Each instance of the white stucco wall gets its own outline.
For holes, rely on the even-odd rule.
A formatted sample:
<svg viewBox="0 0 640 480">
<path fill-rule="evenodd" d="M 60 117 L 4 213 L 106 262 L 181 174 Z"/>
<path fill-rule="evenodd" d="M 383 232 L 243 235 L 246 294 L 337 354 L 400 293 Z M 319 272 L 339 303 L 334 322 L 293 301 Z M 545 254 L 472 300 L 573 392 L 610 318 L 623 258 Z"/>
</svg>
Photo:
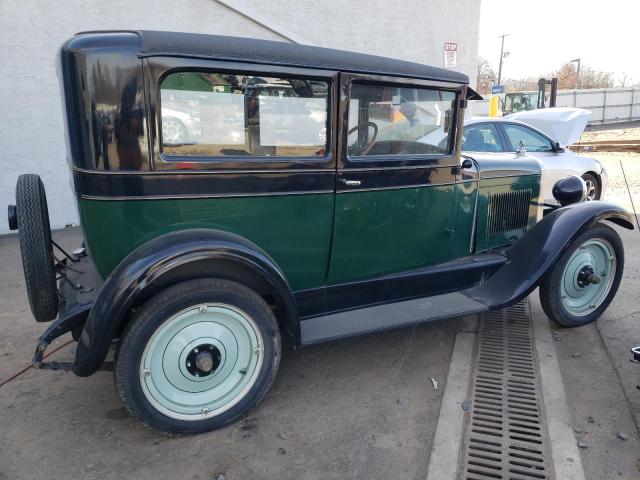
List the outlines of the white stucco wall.
<svg viewBox="0 0 640 480">
<path fill-rule="evenodd" d="M 78 222 L 65 157 L 60 97 L 54 63 L 56 52 L 61 43 L 78 31 L 102 29 L 153 29 L 196 32 L 282 40 L 278 35 L 213 0 L 33 0 L 0 0 L 0 234 L 8 231 L 5 206 L 14 202 L 15 181 L 20 173 L 37 173 L 42 177 L 46 187 L 52 228 Z M 255 13 L 261 19 L 280 26 L 315 45 L 370 53 L 443 66 L 443 41 L 458 42 L 458 70 L 468 74 L 474 84 L 476 71 L 480 0 L 361 0 L 351 1 L 329 0 L 299 0 L 295 2 L 246 0 L 227 0 L 242 10 Z"/>
</svg>

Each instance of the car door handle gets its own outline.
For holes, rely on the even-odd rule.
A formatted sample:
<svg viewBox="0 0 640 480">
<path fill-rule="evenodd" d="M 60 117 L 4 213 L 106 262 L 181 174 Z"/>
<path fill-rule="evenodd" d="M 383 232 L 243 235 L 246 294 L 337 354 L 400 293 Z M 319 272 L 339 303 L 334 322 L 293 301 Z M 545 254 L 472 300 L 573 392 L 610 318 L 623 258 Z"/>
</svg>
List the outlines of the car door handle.
<svg viewBox="0 0 640 480">
<path fill-rule="evenodd" d="M 347 186 L 360 186 L 362 182 L 359 180 L 350 180 L 342 178 L 341 178 L 338 180 L 342 183 Z"/>
</svg>

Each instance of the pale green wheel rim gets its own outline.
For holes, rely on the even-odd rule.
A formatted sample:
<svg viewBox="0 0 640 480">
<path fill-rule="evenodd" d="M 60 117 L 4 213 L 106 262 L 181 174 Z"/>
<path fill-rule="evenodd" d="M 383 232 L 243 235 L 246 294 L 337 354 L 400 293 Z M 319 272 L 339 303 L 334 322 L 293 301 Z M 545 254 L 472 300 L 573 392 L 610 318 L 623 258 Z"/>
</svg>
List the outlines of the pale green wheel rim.
<svg viewBox="0 0 640 480">
<path fill-rule="evenodd" d="M 616 256 L 615 251 L 611 243 L 604 239 L 591 239 L 582 244 L 572 255 L 564 269 L 560 288 L 562 304 L 568 313 L 574 316 L 584 316 L 589 314 L 599 307 L 606 299 L 612 287 L 616 271 Z M 580 272 L 586 268 L 591 268 L 596 275 L 600 276 L 602 282 L 595 284 L 580 285 Z"/>
<path fill-rule="evenodd" d="M 255 321 L 246 313 L 232 306 L 221 304 L 202 304 L 188 308 L 167 319 L 154 333 L 147 343 L 141 358 L 139 377 L 145 397 L 156 410 L 171 418 L 190 421 L 202 420 L 225 412 L 242 400 L 256 383 L 263 363 L 263 337 Z M 195 367 L 194 356 L 199 351 L 216 352 L 209 357 L 217 359 L 208 371 L 201 371 Z"/>
</svg>

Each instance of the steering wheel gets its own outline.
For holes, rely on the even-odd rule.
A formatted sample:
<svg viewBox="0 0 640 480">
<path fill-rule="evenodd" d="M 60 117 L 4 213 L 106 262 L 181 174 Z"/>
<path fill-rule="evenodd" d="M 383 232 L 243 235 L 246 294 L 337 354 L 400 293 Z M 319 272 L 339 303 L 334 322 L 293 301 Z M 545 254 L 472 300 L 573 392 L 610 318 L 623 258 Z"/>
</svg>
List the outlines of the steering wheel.
<svg viewBox="0 0 640 480">
<path fill-rule="evenodd" d="M 366 156 L 373 146 L 377 137 L 378 133 L 378 127 L 375 123 L 368 121 L 357 124 L 352 128 L 348 131 L 348 136 L 364 127 L 369 128 L 367 127 L 372 127 L 374 131 L 373 136 L 369 143 L 362 146 L 358 140 L 357 144 L 360 149 L 365 149 L 357 154 L 360 156 Z"/>
</svg>

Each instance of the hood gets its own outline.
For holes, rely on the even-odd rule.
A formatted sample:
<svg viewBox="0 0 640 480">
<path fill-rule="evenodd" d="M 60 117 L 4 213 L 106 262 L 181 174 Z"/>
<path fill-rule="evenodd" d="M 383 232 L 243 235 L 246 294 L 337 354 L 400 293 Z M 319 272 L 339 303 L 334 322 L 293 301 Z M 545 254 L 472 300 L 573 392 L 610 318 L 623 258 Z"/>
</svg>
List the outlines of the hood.
<svg viewBox="0 0 640 480">
<path fill-rule="evenodd" d="M 480 179 L 486 179 L 534 175 L 540 175 L 542 171 L 541 163 L 536 159 L 529 156 L 511 156 L 505 157 L 505 153 L 477 152 L 469 153 L 463 152 L 462 158 L 471 158 L 476 160 Z"/>
<path fill-rule="evenodd" d="M 546 134 L 552 139 L 557 141 L 566 146 L 570 145 L 578 141 L 591 117 L 591 111 L 578 108 L 558 107 L 518 112 L 502 117 L 511 120 L 516 120 L 530 125 L 538 129 Z"/>
</svg>

